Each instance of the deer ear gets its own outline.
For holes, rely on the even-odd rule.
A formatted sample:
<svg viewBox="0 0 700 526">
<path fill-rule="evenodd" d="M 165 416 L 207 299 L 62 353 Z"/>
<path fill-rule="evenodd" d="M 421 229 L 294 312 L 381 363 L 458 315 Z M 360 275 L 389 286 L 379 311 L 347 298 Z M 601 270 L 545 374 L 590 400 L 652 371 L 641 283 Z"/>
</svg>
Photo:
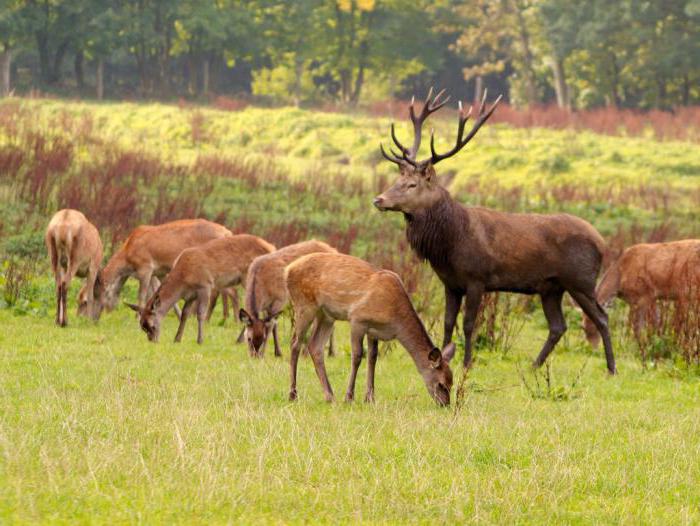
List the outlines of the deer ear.
<svg viewBox="0 0 700 526">
<path fill-rule="evenodd" d="M 247 325 L 252 325 L 252 319 L 245 309 L 241 308 L 239 311 L 239 320 Z"/>
<path fill-rule="evenodd" d="M 456 346 L 454 342 L 450 342 L 447 346 L 443 348 L 441 355 L 442 355 L 442 359 L 446 362 L 449 363 L 454 356 L 456 350 Z"/>
<path fill-rule="evenodd" d="M 269 324 L 281 315 L 282 311 L 278 311 L 278 312 L 270 314 L 269 313 L 264 320 L 263 319 L 264 323 Z"/>
<path fill-rule="evenodd" d="M 430 352 L 428 357 L 430 364 L 431 368 L 437 368 L 441 366 L 442 360 L 442 355 L 439 349 L 433 348 Z"/>
<path fill-rule="evenodd" d="M 142 311 L 142 309 L 137 305 L 126 302 L 124 302 L 125 305 L 131 309 L 139 313 L 143 312 Z"/>
<path fill-rule="evenodd" d="M 432 180 L 435 176 L 435 171 L 433 166 L 431 162 L 428 162 L 424 165 L 420 166 L 418 172 L 424 179 L 428 180 Z"/>
</svg>

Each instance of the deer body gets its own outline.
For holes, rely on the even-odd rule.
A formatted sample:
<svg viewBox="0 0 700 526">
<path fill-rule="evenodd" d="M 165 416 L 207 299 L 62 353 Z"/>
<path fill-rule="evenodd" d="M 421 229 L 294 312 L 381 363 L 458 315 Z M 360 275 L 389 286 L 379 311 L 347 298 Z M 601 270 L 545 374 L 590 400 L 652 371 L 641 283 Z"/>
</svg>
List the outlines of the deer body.
<svg viewBox="0 0 700 526">
<path fill-rule="evenodd" d="M 363 260 L 343 254 L 316 253 L 305 256 L 291 263 L 285 271 L 285 279 L 295 318 L 295 329 L 292 343 L 290 367 L 290 400 L 296 399 L 296 372 L 301 343 L 310 325 L 315 321 L 316 326 L 309 344 L 309 350 L 328 402 L 333 400 L 333 393 L 326 374 L 322 349 L 336 320 L 349 321 L 351 326 L 352 368 L 345 401 L 353 400 L 356 376 L 362 359 L 362 339 L 366 334 L 369 344 L 366 402 L 374 399 L 374 373 L 378 349 L 378 340 L 398 339 L 412 357 L 432 397 L 441 405 L 448 405 L 452 379 L 452 374 L 448 363 L 454 353 L 454 345 L 450 344 L 442 352 L 435 347 L 414 309 L 399 277 L 393 272 L 377 269 Z"/>
<path fill-rule="evenodd" d="M 606 272 L 596 291 L 598 302 L 602 305 L 609 305 L 616 296 L 630 305 L 630 319 L 634 332 L 638 334 L 647 318 L 655 309 L 657 300 L 677 301 L 682 300 L 698 301 L 700 297 L 700 240 L 691 239 L 664 243 L 639 244 L 628 247 Z M 594 346 L 600 342 L 591 319 L 584 317 L 584 328 L 588 339 Z"/>
<path fill-rule="evenodd" d="M 159 288 L 143 308 L 136 305 L 128 305 L 133 309 L 140 313 L 140 325 L 151 341 L 158 341 L 162 318 L 181 298 L 185 301 L 175 341 L 180 342 L 189 314 L 195 309 L 197 313 L 198 323 L 198 344 L 203 342 L 203 324 L 207 316 L 210 300 L 213 293 L 239 284 L 245 277 L 250 263 L 258 256 L 274 251 L 275 247 L 261 238 L 246 234 L 228 236 L 210 241 L 200 246 L 183 250 Z"/>
<path fill-rule="evenodd" d="M 55 275 L 57 307 L 55 322 L 60 326 L 66 326 L 67 322 L 66 314 L 68 289 L 72 278 L 76 276 L 87 279 L 80 293 L 79 313 L 87 315 L 95 319 L 99 314 L 94 295 L 95 286 L 103 255 L 103 247 L 98 231 L 80 211 L 69 209 L 63 209 L 56 213 L 50 221 L 45 234 L 45 241 L 50 257 L 52 270 Z"/>
<path fill-rule="evenodd" d="M 336 253 L 337 251 L 327 244 L 316 240 L 310 240 L 284 247 L 272 253 L 261 256 L 255 259 L 250 266 L 247 276 L 245 287 L 245 308 L 240 311 L 240 318 L 246 325 L 245 333 L 251 355 L 258 356 L 262 353 L 270 331 L 272 332 L 275 351 L 275 356 L 281 356 L 278 340 L 276 318 L 288 303 L 288 296 L 284 278 L 285 267 L 300 257 L 313 253 Z M 328 354 L 332 354 L 331 347 Z"/>
<path fill-rule="evenodd" d="M 134 229 L 122 246 L 111 258 L 101 273 L 105 291 L 103 300 L 106 307 L 111 309 L 115 306 L 124 283 L 130 276 L 134 276 L 139 282 L 138 303 L 141 307 L 145 305 L 149 289 L 153 278 L 162 278 L 170 271 L 181 252 L 187 248 L 194 247 L 215 239 L 233 236 L 231 232 L 224 226 L 202 219 L 180 220 L 154 226 L 150 225 L 143 225 Z"/>
<path fill-rule="evenodd" d="M 541 366 L 567 329 L 561 305 L 564 292 L 568 292 L 592 320 L 603 339 L 608 371 L 615 374 L 615 364 L 605 311 L 595 299 L 595 285 L 605 251 L 605 244 L 601 236 L 590 224 L 579 218 L 565 214 L 542 215 L 505 213 L 478 207 L 466 207 L 456 202 L 438 182 L 434 167 L 436 163 L 455 154 L 469 142 L 492 113 L 498 100 L 487 113 L 484 106 L 486 93 L 480 105 L 477 121 L 471 131 L 465 134 L 465 125 L 472 112 L 465 113 L 460 105 L 458 133 L 455 146 L 445 154 L 437 154 L 431 135 L 431 156 L 423 161 L 415 160 L 421 141 L 421 127 L 426 118 L 445 104 L 447 100 L 440 101 L 443 91 L 433 99 L 431 90 L 420 114 L 416 115 L 412 102 L 409 113 L 414 125 L 414 142 L 409 150 L 397 140 L 392 124 L 392 138 L 401 153 L 381 151 L 385 157 L 399 166 L 401 174 L 394 184 L 374 200 L 375 206 L 383 211 L 389 210 L 402 212 L 406 220 L 406 232 L 409 243 L 420 258 L 428 261 L 445 286 L 446 301 L 443 344 L 451 340 L 459 309 L 464 298 L 465 367 L 471 364 L 472 335 L 483 293 L 491 291 L 504 291 L 540 295 L 544 312 L 549 326 L 549 335 L 533 365 Z"/>
</svg>

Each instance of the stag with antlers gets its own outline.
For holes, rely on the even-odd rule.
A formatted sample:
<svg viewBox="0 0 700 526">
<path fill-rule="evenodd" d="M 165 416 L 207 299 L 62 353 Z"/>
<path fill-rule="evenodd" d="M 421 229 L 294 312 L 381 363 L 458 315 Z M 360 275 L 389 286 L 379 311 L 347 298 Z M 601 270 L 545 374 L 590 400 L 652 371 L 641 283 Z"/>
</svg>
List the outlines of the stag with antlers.
<svg viewBox="0 0 700 526">
<path fill-rule="evenodd" d="M 550 334 L 533 365 L 541 366 L 567 329 L 562 307 L 563 294 L 567 291 L 592 321 L 603 339 L 608 372 L 615 374 L 616 370 L 606 312 L 596 300 L 595 285 L 606 248 L 601 236 L 591 224 L 577 217 L 566 214 L 533 214 L 507 213 L 480 207 L 466 207 L 454 200 L 446 189 L 439 185 L 434 167 L 439 162 L 456 154 L 473 138 L 497 107 L 500 96 L 487 111 L 485 93 L 479 105 L 476 120 L 471 130 L 465 134 L 465 127 L 473 109 L 465 110 L 460 101 L 457 136 L 454 147 L 444 154 L 437 153 L 433 132 L 430 141 L 431 157 L 418 161 L 422 126 L 426 119 L 450 101 L 441 90 L 434 98 L 431 88 L 420 112 L 416 113 L 413 99 L 409 107 L 409 115 L 413 124 L 414 138 L 412 146 L 407 149 L 398 139 L 392 123 L 391 136 L 397 151 L 390 149 L 388 154 L 380 144 L 383 157 L 399 166 L 399 176 L 393 185 L 374 199 L 374 205 L 381 211 L 398 211 L 404 214 L 408 241 L 419 257 L 428 262 L 444 284 L 446 301 L 443 346 L 451 341 L 459 309 L 464 298 L 465 367 L 472 363 L 472 335 L 482 296 L 485 292 L 502 291 L 540 295 Z"/>
</svg>

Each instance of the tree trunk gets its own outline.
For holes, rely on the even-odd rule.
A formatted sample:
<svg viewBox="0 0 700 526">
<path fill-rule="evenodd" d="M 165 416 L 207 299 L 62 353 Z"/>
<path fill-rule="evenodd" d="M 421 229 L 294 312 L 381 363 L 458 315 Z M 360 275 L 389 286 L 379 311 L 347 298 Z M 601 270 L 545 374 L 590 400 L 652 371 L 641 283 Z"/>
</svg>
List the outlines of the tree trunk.
<svg viewBox="0 0 700 526">
<path fill-rule="evenodd" d="M 9 95 L 11 86 L 10 85 L 11 59 L 11 50 L 6 47 L 0 54 L 0 96 L 5 97 Z"/>
<path fill-rule="evenodd" d="M 203 56 L 202 71 L 202 92 L 204 96 L 208 96 L 209 92 L 210 74 L 210 60 L 208 55 Z"/>
<path fill-rule="evenodd" d="M 188 57 L 187 64 L 187 86 L 188 94 L 192 96 L 197 95 L 197 83 L 196 62 L 196 58 L 194 52 L 190 52 Z"/>
<path fill-rule="evenodd" d="M 483 95 L 483 77 L 480 75 L 478 75 L 475 80 L 474 101 L 474 105 L 478 107 Z"/>
<path fill-rule="evenodd" d="M 77 87 L 79 91 L 82 91 L 85 85 L 84 78 L 84 67 L 83 69 L 84 61 L 84 54 L 82 50 L 78 50 L 75 54 L 74 61 L 74 68 Z"/>
<path fill-rule="evenodd" d="M 296 107 L 300 107 L 302 95 L 301 90 L 303 70 L 303 61 L 300 57 L 298 52 L 297 54 L 296 52 L 294 60 L 294 71 L 295 77 L 294 76 L 293 94 L 293 102 Z"/>
<path fill-rule="evenodd" d="M 690 81 L 688 73 L 685 73 L 683 77 L 682 100 L 683 106 L 688 106 L 690 101 Z"/>
<path fill-rule="evenodd" d="M 518 31 L 523 53 L 524 71 L 524 76 L 526 87 L 526 92 L 527 104 L 530 105 L 537 103 L 537 89 L 533 64 L 534 60 L 530 45 L 529 35 L 522 12 L 519 6 L 515 4 L 514 8 L 517 16 L 518 24 Z"/>
<path fill-rule="evenodd" d="M 48 45 L 48 40 L 43 32 L 37 32 L 36 34 L 37 48 L 39 56 L 40 74 L 41 80 L 44 84 L 48 84 L 50 81 L 50 63 Z"/>
<path fill-rule="evenodd" d="M 570 109 L 570 103 L 567 83 L 566 82 L 563 60 L 558 57 L 554 57 L 551 65 L 554 78 L 554 85 L 558 107 L 561 108 Z"/>
<path fill-rule="evenodd" d="M 619 79 L 619 68 L 616 59 L 615 55 L 610 54 L 611 61 L 612 77 L 612 82 L 610 88 L 610 99 L 615 108 L 619 108 L 621 106 L 621 102 L 618 91 Z"/>
<path fill-rule="evenodd" d="M 96 95 L 98 100 L 102 100 L 104 93 L 104 61 L 100 58 L 97 63 L 96 78 Z"/>
<path fill-rule="evenodd" d="M 61 43 L 56 51 L 49 79 L 51 84 L 55 84 L 60 82 L 62 75 L 61 71 L 64 57 L 66 52 L 68 48 L 68 41 L 66 40 Z"/>
</svg>

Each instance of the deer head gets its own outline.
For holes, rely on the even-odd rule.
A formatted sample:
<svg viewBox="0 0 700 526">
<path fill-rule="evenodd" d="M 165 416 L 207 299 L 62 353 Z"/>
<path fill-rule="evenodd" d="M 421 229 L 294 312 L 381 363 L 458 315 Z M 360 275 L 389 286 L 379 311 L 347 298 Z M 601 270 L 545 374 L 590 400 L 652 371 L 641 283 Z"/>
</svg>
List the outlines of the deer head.
<svg viewBox="0 0 700 526">
<path fill-rule="evenodd" d="M 410 214 L 416 211 L 430 207 L 442 197 L 443 191 L 437 179 L 434 167 L 437 163 L 456 154 L 469 142 L 494 111 L 501 99 L 500 95 L 487 112 L 485 106 L 487 93 L 486 89 L 480 103 L 477 120 L 471 130 L 465 136 L 465 126 L 472 113 L 472 106 L 466 112 L 459 101 L 459 119 L 456 143 L 452 149 L 443 154 L 436 153 L 433 132 L 430 141 L 431 157 L 417 162 L 416 158 L 421 142 L 422 125 L 429 115 L 439 110 L 449 101 L 449 96 L 443 97 L 445 90 L 441 90 L 434 98 L 432 87 L 423 105 L 421 112 L 417 115 L 414 107 L 415 99 L 412 99 L 409 109 L 409 114 L 414 130 L 414 140 L 411 148 L 407 148 L 398 140 L 393 122 L 391 126 L 391 137 L 400 154 L 390 148 L 388 154 L 380 143 L 381 154 L 388 160 L 398 165 L 401 174 L 394 184 L 374 199 L 373 203 L 380 211 L 393 210 Z"/>
<path fill-rule="evenodd" d="M 277 318 L 281 312 L 270 314 L 261 319 L 258 315 L 248 313 L 245 309 L 241 308 L 239 312 L 239 320 L 245 324 L 245 335 L 248 346 L 250 356 L 255 357 L 262 357 L 262 350 L 267 340 L 270 331 L 274 325 Z"/>
<path fill-rule="evenodd" d="M 453 382 L 452 372 L 449 363 L 455 353 L 456 348 L 454 343 L 450 343 L 441 351 L 437 348 L 433 348 L 428 355 L 428 367 L 421 370 L 427 388 L 430 394 L 438 405 L 445 406 L 450 405 L 450 394 Z"/>
<path fill-rule="evenodd" d="M 87 282 L 80 290 L 78 296 L 78 315 L 87 316 L 94 320 L 98 320 L 100 318 L 103 307 L 101 299 L 103 291 L 103 285 L 100 272 L 99 271 L 93 289 L 93 300 L 92 311 L 89 310 L 87 296 Z"/>
<path fill-rule="evenodd" d="M 157 312 L 157 309 L 160 305 L 160 298 L 157 292 L 148 302 L 144 308 L 142 308 L 137 305 L 125 302 L 127 306 L 139 314 L 139 321 L 141 329 L 146 333 L 149 341 L 157 343 L 160 335 L 160 317 Z"/>
</svg>

